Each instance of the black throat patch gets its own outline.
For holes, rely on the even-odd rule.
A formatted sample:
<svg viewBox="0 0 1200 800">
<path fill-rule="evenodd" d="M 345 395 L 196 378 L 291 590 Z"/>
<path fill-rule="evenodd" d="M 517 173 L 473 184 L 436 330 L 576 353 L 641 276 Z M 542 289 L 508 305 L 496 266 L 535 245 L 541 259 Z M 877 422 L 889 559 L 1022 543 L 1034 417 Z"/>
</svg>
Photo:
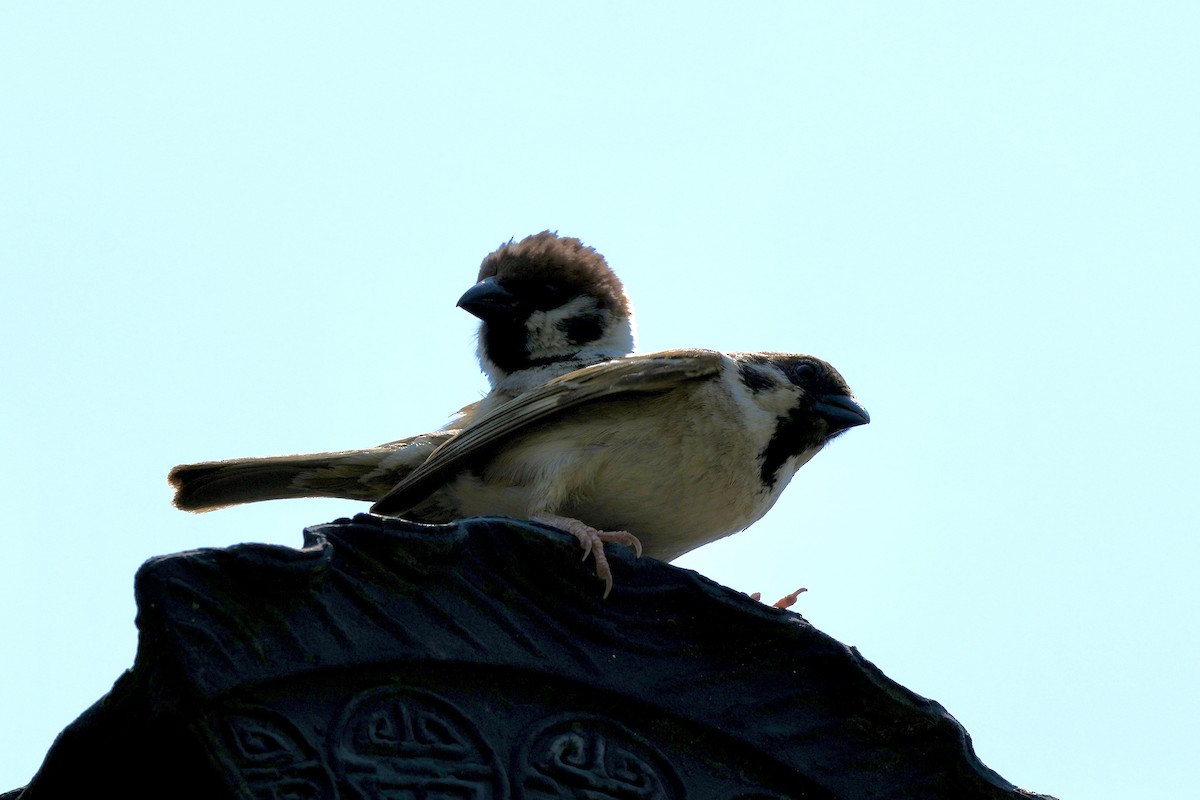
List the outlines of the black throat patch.
<svg viewBox="0 0 1200 800">
<path fill-rule="evenodd" d="M 532 366 L 527 346 L 524 316 L 519 320 L 509 319 L 498 321 L 483 322 L 480 334 L 483 350 L 489 360 L 505 373 L 510 374 Z"/>
<path fill-rule="evenodd" d="M 760 456 L 761 462 L 760 479 L 768 490 L 775 486 L 778 471 L 788 459 L 801 453 L 810 448 L 821 444 L 820 424 L 809 410 L 796 407 L 785 416 L 777 418 L 776 428 L 769 442 Z"/>
</svg>

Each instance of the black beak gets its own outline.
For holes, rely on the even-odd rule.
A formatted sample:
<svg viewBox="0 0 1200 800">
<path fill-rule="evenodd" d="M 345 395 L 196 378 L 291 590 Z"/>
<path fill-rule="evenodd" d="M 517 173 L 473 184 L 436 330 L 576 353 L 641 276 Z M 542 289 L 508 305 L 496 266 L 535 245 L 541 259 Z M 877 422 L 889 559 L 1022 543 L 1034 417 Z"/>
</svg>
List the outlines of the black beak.
<svg viewBox="0 0 1200 800">
<path fill-rule="evenodd" d="M 844 395 L 824 395 L 818 397 L 811 408 L 827 422 L 830 434 L 835 434 L 852 427 L 870 423 L 869 413 L 852 397 Z"/>
<path fill-rule="evenodd" d="M 505 317 L 511 317 L 519 302 L 517 296 L 503 287 L 494 276 L 480 281 L 464 293 L 457 302 L 457 306 L 465 310 L 484 321 Z"/>
</svg>

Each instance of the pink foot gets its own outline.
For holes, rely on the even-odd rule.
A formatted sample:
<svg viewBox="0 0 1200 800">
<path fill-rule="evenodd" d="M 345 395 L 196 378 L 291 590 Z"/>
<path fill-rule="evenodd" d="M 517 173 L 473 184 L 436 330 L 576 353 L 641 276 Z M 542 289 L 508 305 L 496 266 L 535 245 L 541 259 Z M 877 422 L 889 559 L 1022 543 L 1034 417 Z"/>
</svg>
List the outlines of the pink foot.
<svg viewBox="0 0 1200 800">
<path fill-rule="evenodd" d="M 613 586 L 613 579 L 603 547 L 604 542 L 616 542 L 631 547 L 640 558 L 642 550 L 640 542 L 632 533 L 624 531 L 600 531 L 574 519 L 547 513 L 534 515 L 531 519 L 560 529 L 576 537 L 584 551 L 584 560 L 590 554 L 594 556 L 597 576 L 605 582 L 605 589 L 603 597 L 607 598 Z"/>
<path fill-rule="evenodd" d="M 806 587 L 802 587 L 776 601 L 772 606 L 781 609 L 789 608 L 796 603 L 800 594 L 807 591 Z M 761 593 L 755 592 L 750 595 L 750 598 L 761 602 Z"/>
</svg>

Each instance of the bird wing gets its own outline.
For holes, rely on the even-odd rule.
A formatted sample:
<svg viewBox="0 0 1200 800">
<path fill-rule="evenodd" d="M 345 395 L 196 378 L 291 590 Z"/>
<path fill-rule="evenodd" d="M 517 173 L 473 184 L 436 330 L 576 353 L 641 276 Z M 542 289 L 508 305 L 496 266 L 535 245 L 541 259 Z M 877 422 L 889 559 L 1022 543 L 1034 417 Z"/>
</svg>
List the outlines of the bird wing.
<svg viewBox="0 0 1200 800">
<path fill-rule="evenodd" d="M 721 352 L 688 348 L 627 357 L 583 368 L 558 377 L 507 402 L 471 422 L 436 449 L 427 460 L 372 506 L 372 513 L 387 514 L 403 512 L 421 501 L 474 460 L 488 453 L 531 428 L 586 404 L 627 395 L 664 393 L 684 383 L 717 375 L 725 357 Z"/>
</svg>

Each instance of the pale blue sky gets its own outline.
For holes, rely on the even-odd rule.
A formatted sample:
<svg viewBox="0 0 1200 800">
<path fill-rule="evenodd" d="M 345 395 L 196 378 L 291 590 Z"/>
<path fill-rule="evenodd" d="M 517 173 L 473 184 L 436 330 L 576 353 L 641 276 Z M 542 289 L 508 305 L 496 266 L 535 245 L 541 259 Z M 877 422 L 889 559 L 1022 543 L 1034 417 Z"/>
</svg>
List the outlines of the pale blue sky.
<svg viewBox="0 0 1200 800">
<path fill-rule="evenodd" d="M 678 346 L 811 352 L 838 366 L 874 417 L 805 466 L 774 511 L 752 529 L 678 561 L 734 588 L 775 596 L 806 584 L 797 610 L 915 691 L 939 701 L 969 729 L 981 759 L 1015 784 L 1066 798 L 1183 797 L 1194 783 L 1198 645 L 1196 587 L 1200 430 L 1197 420 L 1200 14 L 1194 3 L 994 3 L 704 4 L 463 4 L 6 3 L 0 11 L 0 348 L 5 554 L 0 571 L 0 791 L 25 784 L 58 731 L 109 688 L 134 655 L 132 573 L 149 556 L 251 540 L 300 545 L 302 527 L 365 509 L 351 502 L 292 500 L 191 517 L 171 508 L 165 473 L 177 462 L 366 446 L 437 427 L 486 385 L 473 360 L 474 319 L 453 306 L 485 254 L 503 241 L 548 228 L 582 238 L 606 255 L 634 298 L 643 352 Z"/>
</svg>

